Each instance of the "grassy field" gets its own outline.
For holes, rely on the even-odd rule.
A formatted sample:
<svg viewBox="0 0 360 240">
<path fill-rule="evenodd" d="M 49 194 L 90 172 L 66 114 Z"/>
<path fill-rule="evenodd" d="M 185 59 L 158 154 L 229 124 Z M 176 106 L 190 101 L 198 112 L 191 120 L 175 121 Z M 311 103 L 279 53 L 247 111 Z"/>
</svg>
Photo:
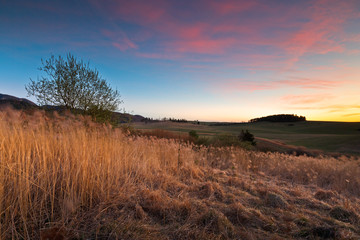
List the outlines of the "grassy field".
<svg viewBox="0 0 360 240">
<path fill-rule="evenodd" d="M 55 114 L 50 118 L 43 112 L 36 112 L 30 115 L 17 111 L 1 111 L 0 119 L 0 239 L 136 239 L 163 240 L 204 239 L 208 240 L 231 239 L 360 239 L 360 157 L 313 157 L 251 151 L 234 147 L 206 147 L 169 139 L 128 135 L 124 130 L 94 123 L 87 117 Z M 209 126 L 199 126 L 208 130 Z"/>
<path fill-rule="evenodd" d="M 224 126 L 211 126 L 211 123 L 203 123 L 199 124 L 170 122 L 144 123 L 134 123 L 133 126 L 137 129 L 147 130 L 154 129 L 162 129 L 182 133 L 186 133 L 192 130 L 196 130 L 199 135 L 211 137 L 215 135 L 226 134 L 238 135 L 243 130 L 247 129 L 258 138 L 259 143 L 270 142 L 276 149 L 276 145 L 280 148 L 285 145 L 302 146 L 311 149 L 321 150 L 327 152 L 335 152 L 351 154 L 360 154 L 360 122 L 353 123 L 339 122 L 329 122 L 305 121 L 307 122 L 285 123 L 273 123 L 269 122 L 247 123 L 243 123 Z"/>
</svg>

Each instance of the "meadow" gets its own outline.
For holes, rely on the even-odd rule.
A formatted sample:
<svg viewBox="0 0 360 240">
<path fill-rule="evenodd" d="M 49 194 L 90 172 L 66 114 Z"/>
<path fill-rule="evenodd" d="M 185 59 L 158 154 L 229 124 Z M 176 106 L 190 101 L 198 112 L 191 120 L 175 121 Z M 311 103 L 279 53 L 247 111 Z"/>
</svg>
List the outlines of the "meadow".
<svg viewBox="0 0 360 240">
<path fill-rule="evenodd" d="M 191 122 L 185 123 L 168 122 L 142 123 L 138 122 L 132 124 L 136 130 L 150 131 L 156 129 L 161 129 L 177 133 L 187 134 L 189 131 L 194 130 L 201 136 L 211 138 L 217 135 L 224 135 L 224 134 L 237 136 L 243 130 L 249 130 L 257 139 L 259 147 L 271 151 L 290 151 L 299 147 L 305 148 L 311 151 L 313 150 L 328 153 L 335 153 L 360 155 L 360 122 L 331 122 L 313 121 L 286 123 L 263 122 L 249 123 L 226 124 L 222 125 L 218 123 L 204 122 L 200 124 L 195 124 Z"/>
<path fill-rule="evenodd" d="M 161 139 L 150 136 L 135 136 L 120 128 L 93 123 L 90 118 L 67 114 L 50 116 L 40 111 L 29 114 L 19 111 L 5 110 L 0 112 L 0 239 L 223 239 L 360 239 L 360 158 L 355 156 L 343 156 L 335 158 L 328 156 L 314 157 L 252 151 L 234 147 L 208 147 L 171 139 Z M 207 133 L 209 126 L 199 125 L 195 129 L 203 128 L 202 133 Z M 226 131 L 227 127 L 218 127 L 219 131 Z"/>
</svg>

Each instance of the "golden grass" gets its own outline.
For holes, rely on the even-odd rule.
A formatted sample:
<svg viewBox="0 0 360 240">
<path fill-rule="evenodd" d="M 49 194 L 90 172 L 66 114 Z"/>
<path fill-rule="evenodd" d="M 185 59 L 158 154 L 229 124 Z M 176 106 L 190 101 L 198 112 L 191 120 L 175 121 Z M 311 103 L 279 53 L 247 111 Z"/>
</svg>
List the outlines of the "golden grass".
<svg viewBox="0 0 360 240">
<path fill-rule="evenodd" d="M 87 117 L 75 117 L 71 115 L 48 117 L 42 112 L 26 115 L 20 111 L 0 111 L 0 239 L 36 239 L 47 234 L 44 229 L 50 230 L 66 228 L 67 234 L 73 238 L 97 239 L 102 234 L 112 239 L 160 239 L 167 234 L 171 238 L 223 239 L 240 237 L 247 239 L 264 234 L 267 228 L 273 232 L 273 227 L 267 226 L 272 220 L 268 218 L 258 209 L 250 208 L 251 198 L 261 196 L 265 199 L 276 191 L 282 194 L 281 190 L 259 187 L 259 182 L 298 184 L 312 186 L 341 194 L 337 201 L 360 197 L 360 162 L 358 158 L 314 158 L 303 156 L 298 157 L 284 154 L 254 152 L 236 148 L 213 148 L 201 147 L 170 139 L 159 139 L 151 137 L 136 137 L 128 136 L 119 129 L 114 129 L 110 126 L 93 124 Z M 246 221 L 254 221 L 255 225 L 263 229 L 251 233 L 240 227 L 241 231 L 235 225 L 246 225 Z M 358 208 L 357 204 L 347 200 L 348 209 Z M 245 208 L 241 203 L 241 195 L 250 204 Z M 174 236 L 168 232 L 172 229 L 177 229 Z M 170 226 L 164 230 L 157 224 Z"/>
</svg>

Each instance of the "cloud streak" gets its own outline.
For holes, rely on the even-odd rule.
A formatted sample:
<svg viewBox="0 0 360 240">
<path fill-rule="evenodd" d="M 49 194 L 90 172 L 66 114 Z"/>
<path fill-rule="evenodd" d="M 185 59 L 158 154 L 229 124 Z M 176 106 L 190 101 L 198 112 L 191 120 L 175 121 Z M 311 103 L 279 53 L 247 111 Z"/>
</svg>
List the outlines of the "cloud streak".
<svg viewBox="0 0 360 240">
<path fill-rule="evenodd" d="M 103 35 L 110 39 L 111 43 L 113 46 L 121 51 L 125 51 L 129 49 L 138 49 L 138 47 L 134 42 L 129 39 L 125 32 L 124 32 L 120 30 L 116 31 L 112 31 L 105 29 L 101 31 Z"/>
<path fill-rule="evenodd" d="M 278 89 L 284 88 L 305 89 L 322 89 L 335 88 L 346 83 L 343 81 L 326 80 L 305 78 L 292 77 L 284 80 L 278 80 L 260 81 L 241 79 L 227 79 L 219 80 L 214 83 L 214 88 L 232 92 L 237 91 L 256 91 Z"/>
</svg>

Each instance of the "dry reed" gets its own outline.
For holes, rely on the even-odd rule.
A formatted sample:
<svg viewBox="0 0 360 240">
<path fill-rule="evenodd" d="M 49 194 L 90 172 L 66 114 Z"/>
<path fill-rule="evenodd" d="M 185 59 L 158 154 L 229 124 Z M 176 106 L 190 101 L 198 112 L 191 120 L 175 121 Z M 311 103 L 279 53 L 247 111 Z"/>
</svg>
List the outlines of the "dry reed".
<svg viewBox="0 0 360 240">
<path fill-rule="evenodd" d="M 345 159 L 300 157 L 276 153 L 265 153 L 248 151 L 238 148 L 214 148 L 200 147 L 169 139 L 163 139 L 127 136 L 120 130 L 107 125 L 96 125 L 86 118 L 67 115 L 48 118 L 44 112 L 37 112 L 31 115 L 26 115 L 20 111 L 0 111 L 0 239 L 32 239 L 39 236 L 39 230 L 54 223 L 63 226 L 68 224 L 79 212 L 88 210 L 105 203 L 113 202 L 122 196 L 129 198 L 135 194 L 144 194 L 145 189 L 156 189 L 162 186 L 177 195 L 184 188 L 183 183 L 187 181 L 204 181 L 204 173 L 210 169 L 218 169 L 236 173 L 243 173 L 252 175 L 263 174 L 277 177 L 290 182 L 301 184 L 310 184 L 356 197 L 360 196 L 360 162 L 358 158 L 343 158 Z M 180 202 L 164 210 L 158 205 L 163 218 L 173 212 L 187 215 L 192 210 L 185 202 Z M 168 201 L 155 191 L 143 206 L 148 211 L 158 211 L 154 206 L 156 201 Z M 138 218 L 146 219 L 146 215 L 141 207 L 134 203 Z"/>
</svg>

